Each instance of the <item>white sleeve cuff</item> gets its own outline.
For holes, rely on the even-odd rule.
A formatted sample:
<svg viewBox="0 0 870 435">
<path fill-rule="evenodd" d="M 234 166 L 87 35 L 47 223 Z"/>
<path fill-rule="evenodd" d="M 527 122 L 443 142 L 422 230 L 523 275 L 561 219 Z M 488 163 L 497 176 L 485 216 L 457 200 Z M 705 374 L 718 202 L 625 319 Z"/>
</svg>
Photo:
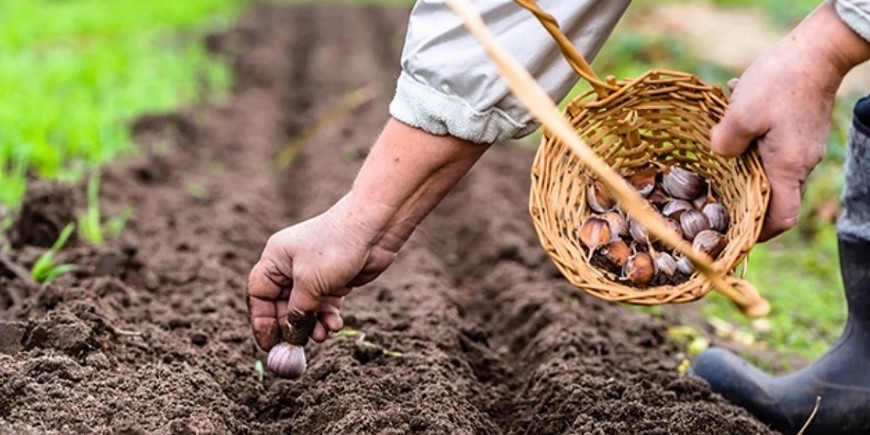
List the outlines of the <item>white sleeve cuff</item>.
<svg viewBox="0 0 870 435">
<path fill-rule="evenodd" d="M 527 135 L 536 129 L 539 124 L 533 123 L 520 123 L 498 107 L 492 107 L 483 112 L 476 110 L 460 97 L 443 93 L 438 90 L 416 81 L 408 73 L 402 72 L 397 82 L 396 93 L 389 107 L 390 114 L 398 120 L 406 124 L 436 135 L 449 135 L 476 143 L 494 143 Z"/>
<path fill-rule="evenodd" d="M 864 0 L 829 0 L 834 6 L 837 13 L 844 22 L 854 31 L 866 40 L 870 42 L 870 1 Z"/>
</svg>

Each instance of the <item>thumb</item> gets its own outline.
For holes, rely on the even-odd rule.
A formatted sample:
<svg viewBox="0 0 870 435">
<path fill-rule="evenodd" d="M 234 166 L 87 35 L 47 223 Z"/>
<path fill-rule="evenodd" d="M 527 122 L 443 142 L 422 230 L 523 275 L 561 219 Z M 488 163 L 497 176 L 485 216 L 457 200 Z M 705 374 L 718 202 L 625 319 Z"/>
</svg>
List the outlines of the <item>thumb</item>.
<svg viewBox="0 0 870 435">
<path fill-rule="evenodd" d="M 299 346 L 304 346 L 313 332 L 316 325 L 316 312 L 320 304 L 320 299 L 317 292 L 303 280 L 294 279 L 293 287 L 291 291 L 287 307 L 287 321 L 285 326 L 286 330 L 282 330 L 283 340 L 291 344 Z"/>
<path fill-rule="evenodd" d="M 747 106 L 743 104 L 736 103 L 729 107 L 721 121 L 711 129 L 711 140 L 710 145 L 714 152 L 727 157 L 735 157 L 741 155 L 749 146 L 753 141 L 761 137 L 766 133 L 766 129 L 761 127 L 761 124 L 755 120 L 749 122 L 747 113 L 753 113 Z"/>
</svg>

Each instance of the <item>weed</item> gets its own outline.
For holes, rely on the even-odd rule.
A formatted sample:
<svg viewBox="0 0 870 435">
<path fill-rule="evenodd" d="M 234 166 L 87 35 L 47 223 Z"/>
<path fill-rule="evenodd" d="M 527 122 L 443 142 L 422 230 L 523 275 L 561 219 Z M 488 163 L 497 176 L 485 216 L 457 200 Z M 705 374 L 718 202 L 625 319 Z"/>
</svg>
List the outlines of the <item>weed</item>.
<svg viewBox="0 0 870 435">
<path fill-rule="evenodd" d="M 87 208 L 85 214 L 79 218 L 79 232 L 81 237 L 96 246 L 100 246 L 105 242 L 106 238 L 113 238 L 119 236 L 133 212 L 129 206 L 125 208 L 120 214 L 111 218 L 104 222 L 102 220 L 99 201 L 100 180 L 98 172 L 94 172 L 89 179 L 87 187 Z"/>
<path fill-rule="evenodd" d="M 31 271 L 31 276 L 38 282 L 47 285 L 60 276 L 75 270 L 75 266 L 71 264 L 56 264 L 54 257 L 65 245 L 75 229 L 75 224 L 69 223 L 62 231 L 58 238 L 50 249 L 43 253 L 36 261 Z"/>
<path fill-rule="evenodd" d="M 254 365 L 254 369 L 258 376 L 259 381 L 261 384 L 264 380 L 265 376 L 265 370 L 264 366 L 263 361 L 258 359 L 255 363 Z"/>
</svg>

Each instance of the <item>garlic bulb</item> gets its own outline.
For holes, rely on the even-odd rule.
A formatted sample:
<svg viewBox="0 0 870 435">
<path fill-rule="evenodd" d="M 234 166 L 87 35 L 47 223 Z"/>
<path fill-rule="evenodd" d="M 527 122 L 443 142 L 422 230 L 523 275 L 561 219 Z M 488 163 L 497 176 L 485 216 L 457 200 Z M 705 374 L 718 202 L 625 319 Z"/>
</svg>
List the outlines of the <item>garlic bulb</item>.
<svg viewBox="0 0 870 435">
<path fill-rule="evenodd" d="M 711 229 L 723 233 L 727 231 L 729 224 L 729 217 L 726 208 L 720 202 L 712 202 L 707 204 L 703 208 L 703 212 L 710 224 Z"/>
<path fill-rule="evenodd" d="M 580 229 L 579 237 L 581 242 L 592 251 L 608 243 L 612 240 L 612 234 L 610 225 L 606 220 L 595 217 L 591 217 L 584 222 Z"/>
<path fill-rule="evenodd" d="M 295 379 L 302 376 L 307 366 L 306 358 L 304 348 L 300 346 L 295 346 L 285 342 L 281 342 L 273 347 L 268 354 L 267 364 L 270 370 L 280 377 L 290 379 Z"/>
<path fill-rule="evenodd" d="M 693 250 L 699 253 L 703 253 L 708 255 L 712 258 L 714 258 L 724 249 L 727 244 L 725 236 L 713 230 L 706 230 L 700 232 L 695 238 L 692 244 Z"/>
<path fill-rule="evenodd" d="M 690 171 L 677 166 L 674 166 L 669 168 L 662 178 L 662 185 L 665 191 L 672 196 L 679 199 L 689 200 L 693 200 L 699 196 L 705 187 L 705 181 L 699 176 Z"/>
<path fill-rule="evenodd" d="M 622 271 L 624 278 L 638 285 L 646 285 L 654 278 L 655 272 L 655 268 L 652 259 L 647 253 L 640 252 L 629 257 Z"/>
<path fill-rule="evenodd" d="M 680 224 L 685 238 L 691 241 L 701 232 L 710 228 L 709 222 L 706 216 L 700 211 L 694 209 L 688 210 L 682 213 L 680 217 Z"/>
<path fill-rule="evenodd" d="M 624 241 L 620 240 L 616 240 L 603 247 L 601 252 L 613 266 L 622 268 L 626 263 L 630 254 L 630 249 Z"/>
<path fill-rule="evenodd" d="M 621 237 L 627 237 L 629 234 L 628 222 L 622 215 L 614 211 L 609 211 L 598 216 L 609 223 L 613 239 L 617 240 Z"/>
<path fill-rule="evenodd" d="M 602 213 L 612 209 L 615 205 L 616 202 L 607 189 L 602 183 L 598 181 L 590 182 L 587 191 L 587 203 L 591 209 L 598 213 Z"/>
</svg>

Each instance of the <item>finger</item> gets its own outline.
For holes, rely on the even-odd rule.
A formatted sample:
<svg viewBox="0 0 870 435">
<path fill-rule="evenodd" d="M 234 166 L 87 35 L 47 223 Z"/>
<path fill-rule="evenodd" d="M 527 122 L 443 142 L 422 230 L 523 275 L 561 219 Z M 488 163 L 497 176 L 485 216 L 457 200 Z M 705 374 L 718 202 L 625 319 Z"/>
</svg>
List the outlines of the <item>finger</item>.
<svg viewBox="0 0 870 435">
<path fill-rule="evenodd" d="M 304 346 L 306 341 L 312 334 L 318 322 L 316 316 L 320 303 L 320 296 L 313 286 L 309 285 L 309 281 L 297 275 L 293 281 L 293 287 L 288 298 L 286 320 L 286 329 L 283 333 L 283 340 L 298 346 Z"/>
<path fill-rule="evenodd" d="M 325 341 L 328 336 L 326 328 L 322 323 L 318 321 L 315 325 L 310 337 L 314 341 L 319 343 Z"/>
<path fill-rule="evenodd" d="M 343 320 L 340 315 L 340 310 L 343 298 L 337 297 L 327 297 L 322 300 L 318 315 L 319 321 L 329 331 L 333 332 L 341 330 L 343 327 Z"/>
<path fill-rule="evenodd" d="M 735 91 L 739 82 L 739 79 L 735 78 L 731 78 L 727 83 L 727 85 L 730 91 L 733 92 Z"/>
<path fill-rule="evenodd" d="M 712 128 L 710 145 L 714 152 L 727 157 L 735 157 L 741 155 L 753 141 L 764 136 L 766 129 L 761 128 L 757 120 L 751 120 L 751 108 L 744 104 L 735 103 L 728 109 L 720 122 Z"/>
<path fill-rule="evenodd" d="M 264 350 L 268 350 L 280 340 L 280 331 L 278 321 L 276 317 L 277 311 L 276 303 L 285 291 L 281 284 L 283 280 L 277 272 L 277 268 L 270 267 L 268 262 L 261 261 L 256 264 L 249 275 L 247 290 L 247 303 L 249 311 L 250 321 L 257 344 Z"/>
<path fill-rule="evenodd" d="M 759 239 L 760 242 L 767 241 L 794 226 L 797 222 L 799 217 L 801 200 L 801 193 L 800 180 L 786 179 L 780 177 L 776 177 L 775 171 L 770 177 L 771 194 L 770 201 L 762 230 Z"/>
</svg>

